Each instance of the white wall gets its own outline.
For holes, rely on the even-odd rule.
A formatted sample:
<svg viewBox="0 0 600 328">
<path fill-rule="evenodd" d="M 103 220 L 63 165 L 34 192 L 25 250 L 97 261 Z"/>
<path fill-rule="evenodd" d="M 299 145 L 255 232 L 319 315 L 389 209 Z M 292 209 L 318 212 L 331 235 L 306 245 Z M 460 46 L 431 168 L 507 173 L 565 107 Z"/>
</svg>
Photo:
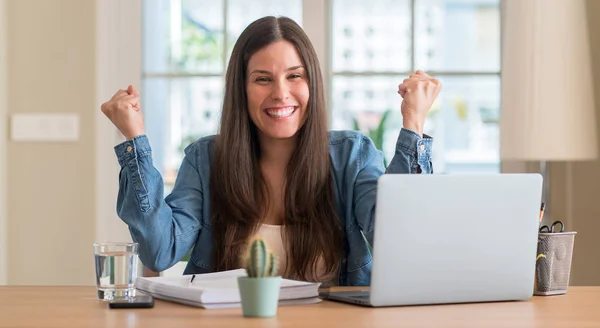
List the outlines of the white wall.
<svg viewBox="0 0 600 328">
<path fill-rule="evenodd" d="M 96 25 L 96 67 L 97 83 L 95 112 L 96 136 L 95 146 L 96 152 L 96 163 L 101 163 L 96 168 L 96 241 L 132 241 L 126 225 L 116 214 L 116 201 L 118 189 L 118 178 L 119 168 L 113 147 L 124 140 L 122 136 L 100 110 L 101 104 L 109 99 L 120 89 L 126 89 L 129 84 L 135 85 L 141 93 L 141 68 L 142 48 L 141 41 L 142 15 L 141 0 L 96 0 L 96 7 L 97 18 Z"/>
<path fill-rule="evenodd" d="M 6 57 L 7 53 L 6 50 L 7 46 L 6 37 L 6 19 L 5 0 L 0 0 L 0 285 L 7 284 L 7 231 L 6 204 L 6 162 L 7 154 L 6 150 L 7 126 L 6 118 L 7 94 L 7 87 L 6 80 L 7 74 Z"/>
<path fill-rule="evenodd" d="M 100 104 L 108 99 L 118 90 L 130 84 L 140 87 L 141 67 L 141 0 L 85 0 L 0 0 L 0 284 L 23 285 L 94 285 L 93 241 L 131 241 L 127 226 L 116 216 L 116 205 L 119 166 L 112 148 L 123 138 L 100 110 Z M 78 141 L 71 143 L 48 143 L 15 142 L 8 140 L 7 128 L 10 115 L 18 113 L 48 113 L 64 112 L 78 114 L 80 121 L 80 135 Z"/>
<path fill-rule="evenodd" d="M 35 113 L 73 113 L 79 117 L 80 127 L 79 139 L 75 142 L 14 142 L 9 140 L 7 144 L 7 180 L 8 223 L 8 285 L 94 285 L 93 243 L 95 239 L 96 194 L 95 169 L 103 163 L 97 163 L 95 157 L 95 113 L 98 109 L 95 103 L 96 89 L 95 2 L 75 0 L 5 0 L 7 13 L 8 89 L 8 114 Z"/>
</svg>

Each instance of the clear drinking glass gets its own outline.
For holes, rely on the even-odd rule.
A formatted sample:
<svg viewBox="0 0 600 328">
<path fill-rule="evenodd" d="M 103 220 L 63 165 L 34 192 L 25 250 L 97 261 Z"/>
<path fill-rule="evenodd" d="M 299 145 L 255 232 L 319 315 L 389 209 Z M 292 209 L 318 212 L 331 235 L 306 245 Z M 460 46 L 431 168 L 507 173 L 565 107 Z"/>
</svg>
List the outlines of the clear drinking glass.
<svg viewBox="0 0 600 328">
<path fill-rule="evenodd" d="M 97 293 L 98 299 L 105 300 L 110 300 L 114 298 L 127 297 L 131 297 L 135 296 L 134 282 L 137 276 L 138 260 L 138 243 L 116 243 L 93 243 L 94 250 Z"/>
</svg>

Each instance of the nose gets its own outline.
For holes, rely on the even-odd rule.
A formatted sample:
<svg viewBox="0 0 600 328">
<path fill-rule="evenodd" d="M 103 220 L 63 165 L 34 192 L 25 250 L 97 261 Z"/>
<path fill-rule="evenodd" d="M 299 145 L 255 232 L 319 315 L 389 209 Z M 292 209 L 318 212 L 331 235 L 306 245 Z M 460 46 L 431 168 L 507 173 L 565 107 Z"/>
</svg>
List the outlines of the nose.
<svg viewBox="0 0 600 328">
<path fill-rule="evenodd" d="M 288 87 L 287 82 L 285 79 L 282 81 L 280 80 L 272 84 L 272 91 L 271 96 L 273 100 L 284 100 L 289 98 L 289 85 Z"/>
</svg>

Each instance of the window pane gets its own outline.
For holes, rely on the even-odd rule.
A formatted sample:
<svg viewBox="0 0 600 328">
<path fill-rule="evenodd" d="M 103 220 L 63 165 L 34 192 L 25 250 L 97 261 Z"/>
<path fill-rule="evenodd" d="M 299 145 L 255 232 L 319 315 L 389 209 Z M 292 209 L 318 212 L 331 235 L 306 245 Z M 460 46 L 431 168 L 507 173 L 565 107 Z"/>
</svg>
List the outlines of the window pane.
<svg viewBox="0 0 600 328">
<path fill-rule="evenodd" d="M 390 109 L 396 111 L 400 111 L 401 96 L 397 93 L 397 86 L 403 79 L 384 76 L 334 76 L 333 80 L 332 97 L 333 108 L 332 115 L 332 129 L 345 129 L 353 127 L 353 120 L 356 118 L 361 126 L 364 124 L 371 126 L 371 118 L 380 116 L 385 110 Z"/>
<path fill-rule="evenodd" d="M 411 34 L 411 12 L 409 0 L 373 0 L 369 1 L 357 0 L 333 0 L 332 23 L 332 68 L 334 72 L 339 71 L 406 71 L 410 70 L 411 46 L 410 38 Z"/>
<path fill-rule="evenodd" d="M 221 112 L 223 81 L 221 77 L 202 77 L 200 78 L 174 79 L 155 78 L 144 80 L 143 99 L 143 108 L 147 133 L 152 144 L 154 164 L 163 175 L 166 185 L 172 184 L 183 157 L 183 148 L 200 137 L 217 133 L 219 118 Z"/>
<path fill-rule="evenodd" d="M 418 69 L 442 71 L 500 71 L 500 19 L 499 0 L 416 0 L 415 13 L 415 64 Z"/>
<path fill-rule="evenodd" d="M 176 72 L 199 73 L 221 73 L 223 69 L 223 17 L 221 1 L 195 0 L 146 0 L 144 4 L 143 24 L 144 72 L 149 73 L 171 73 Z"/>
<path fill-rule="evenodd" d="M 256 19 L 269 15 L 278 16 L 286 16 L 292 19 L 300 25 L 302 25 L 302 0 L 263 0 L 258 2 L 243 0 L 227 0 L 228 8 L 228 15 L 227 28 L 229 41 L 228 44 L 228 54 L 230 53 L 236 40 L 245 28 Z"/>
<path fill-rule="evenodd" d="M 443 84 L 443 89 L 431 110 L 427 119 L 424 132 L 434 137 L 433 159 L 434 171 L 438 173 L 479 172 L 499 172 L 499 138 L 498 129 L 500 94 L 500 80 L 498 76 L 467 76 L 463 77 L 439 77 Z M 363 132 L 377 128 L 385 111 L 390 109 L 390 113 L 386 120 L 383 140 L 378 146 L 384 153 L 388 162 L 393 157 L 396 141 L 402 125 L 402 118 L 400 112 L 401 97 L 397 93 L 398 79 L 380 76 L 362 77 L 335 76 L 333 82 L 333 102 L 332 125 L 334 129 L 354 129 L 354 118 Z M 377 139 L 376 134 L 370 134 L 372 138 Z"/>
<path fill-rule="evenodd" d="M 337 130 L 361 130 L 373 139 L 377 148 L 384 151 L 387 161 L 391 160 L 397 137 L 402 124 L 402 118 L 400 112 L 401 97 L 397 92 L 397 86 L 404 79 L 386 76 L 334 76 L 332 87 L 332 129 Z M 385 120 L 383 138 L 378 138 L 376 131 L 379 127 L 385 112 L 389 112 Z"/>
<path fill-rule="evenodd" d="M 425 128 L 425 132 L 435 137 L 435 163 L 440 173 L 477 172 L 500 172 L 499 145 L 500 86 L 500 76 L 465 76 L 463 77 L 439 77 L 443 84 L 443 90 L 440 94 L 429 115 Z"/>
</svg>

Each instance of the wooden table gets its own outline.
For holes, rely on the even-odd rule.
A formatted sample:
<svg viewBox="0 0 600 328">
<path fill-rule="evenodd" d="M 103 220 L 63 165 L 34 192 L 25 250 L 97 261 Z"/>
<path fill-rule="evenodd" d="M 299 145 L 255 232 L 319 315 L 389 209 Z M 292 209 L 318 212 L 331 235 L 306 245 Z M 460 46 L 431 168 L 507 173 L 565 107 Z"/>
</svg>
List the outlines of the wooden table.
<svg viewBox="0 0 600 328">
<path fill-rule="evenodd" d="M 543 297 L 534 297 L 528 301 L 448 305 L 377 308 L 367 308 L 328 301 L 317 304 L 280 307 L 275 318 L 242 318 L 241 309 L 215 309 L 207 310 L 156 300 L 154 309 L 109 309 L 107 303 L 96 299 L 95 287 L 40 287 L 2 286 L 0 290 L 0 327 L 158 327 L 162 328 L 173 327 L 324 327 L 481 327 L 600 327 L 600 287 L 571 287 L 567 295 Z"/>
</svg>

